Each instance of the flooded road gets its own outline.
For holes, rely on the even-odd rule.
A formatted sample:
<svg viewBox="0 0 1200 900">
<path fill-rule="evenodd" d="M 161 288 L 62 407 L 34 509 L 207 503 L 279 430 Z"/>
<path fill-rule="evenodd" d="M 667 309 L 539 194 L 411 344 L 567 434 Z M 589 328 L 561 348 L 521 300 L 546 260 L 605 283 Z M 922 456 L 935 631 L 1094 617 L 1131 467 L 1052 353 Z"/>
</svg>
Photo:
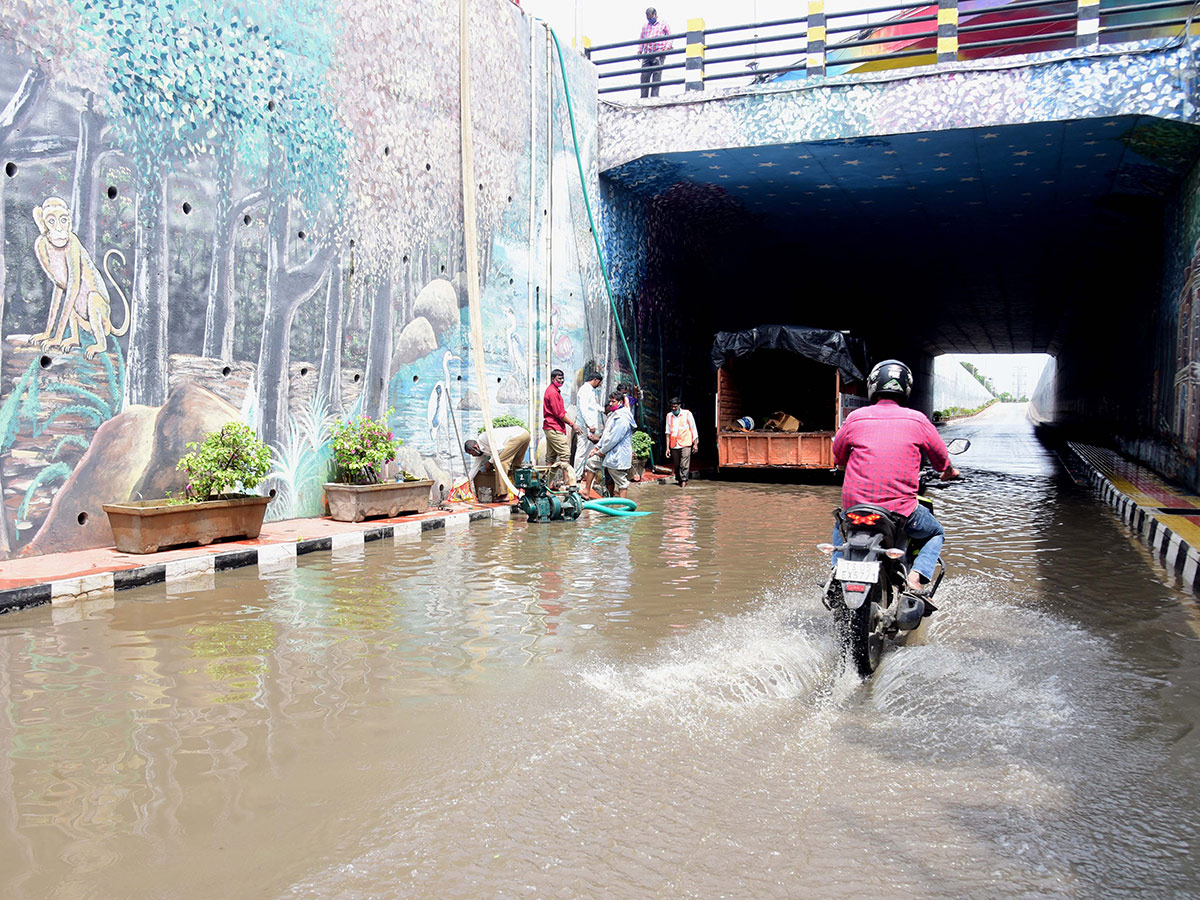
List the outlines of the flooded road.
<svg viewBox="0 0 1200 900">
<path fill-rule="evenodd" d="M 1200 653 L 1194 602 L 1086 489 L 1076 487 L 1037 442 L 1015 406 L 945 429 L 975 442 L 957 461 L 970 480 L 936 495 L 950 573 L 924 641 L 888 652 L 871 683 L 843 673 L 818 591 L 836 486 L 721 484 L 642 488 L 635 497 L 654 517 L 542 524 L 491 523 L 316 559 L 277 573 L 228 572 L 207 583 L 133 590 L 66 616 L 44 608 L 0 617 L 0 898 L 714 898 L 1199 897 L 1200 769 Z"/>
</svg>

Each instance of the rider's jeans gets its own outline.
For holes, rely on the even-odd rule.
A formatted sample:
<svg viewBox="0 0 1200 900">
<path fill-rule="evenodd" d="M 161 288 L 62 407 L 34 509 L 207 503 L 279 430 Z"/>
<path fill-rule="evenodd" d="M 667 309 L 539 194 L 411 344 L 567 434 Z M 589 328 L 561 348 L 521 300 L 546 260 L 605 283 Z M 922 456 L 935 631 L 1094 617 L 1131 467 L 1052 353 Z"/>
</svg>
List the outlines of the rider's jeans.
<svg viewBox="0 0 1200 900">
<path fill-rule="evenodd" d="M 917 508 L 909 518 L 905 530 L 910 540 L 920 540 L 928 538 L 914 562 L 913 569 L 919 573 L 927 580 L 931 580 L 945 538 L 944 529 L 933 515 L 925 506 L 918 504 Z M 840 546 L 843 542 L 838 524 L 835 519 L 832 542 L 836 546 Z M 834 563 L 841 554 L 835 552 Z"/>
</svg>

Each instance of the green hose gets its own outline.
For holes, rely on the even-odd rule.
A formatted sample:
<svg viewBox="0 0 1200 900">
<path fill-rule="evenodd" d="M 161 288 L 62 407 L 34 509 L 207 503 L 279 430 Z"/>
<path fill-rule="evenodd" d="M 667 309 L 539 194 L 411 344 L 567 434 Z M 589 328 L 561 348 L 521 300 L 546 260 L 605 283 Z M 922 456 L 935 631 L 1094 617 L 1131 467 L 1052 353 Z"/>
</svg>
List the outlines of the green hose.
<svg viewBox="0 0 1200 900">
<path fill-rule="evenodd" d="M 619 517 L 637 517 L 650 515 L 650 512 L 635 512 L 637 505 L 635 501 L 629 498 L 611 497 L 588 501 L 583 504 L 583 509 L 603 513 L 607 515 Z"/>
<path fill-rule="evenodd" d="M 624 347 L 631 369 L 635 385 L 640 393 L 641 389 L 640 380 L 635 363 L 624 333 L 614 299 L 607 267 L 600 243 L 599 232 L 592 211 L 584 173 L 569 87 L 566 67 L 560 43 L 556 33 L 547 23 L 546 27 L 553 39 L 557 51 L 563 82 L 563 89 L 567 107 L 583 198 L 607 294 L 621 341 Z M 641 427 L 645 429 L 643 409 L 643 405 L 640 401 L 637 406 Z M 650 463 L 654 466 L 653 451 L 651 446 Z"/>
</svg>

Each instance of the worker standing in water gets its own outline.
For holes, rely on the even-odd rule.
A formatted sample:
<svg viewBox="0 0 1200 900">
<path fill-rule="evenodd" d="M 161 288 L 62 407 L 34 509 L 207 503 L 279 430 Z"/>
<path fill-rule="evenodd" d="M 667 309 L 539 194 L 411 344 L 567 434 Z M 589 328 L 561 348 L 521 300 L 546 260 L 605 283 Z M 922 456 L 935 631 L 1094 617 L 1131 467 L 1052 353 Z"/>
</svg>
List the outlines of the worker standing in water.
<svg viewBox="0 0 1200 900">
<path fill-rule="evenodd" d="M 670 410 L 666 418 L 666 440 L 675 470 L 675 479 L 679 486 L 686 487 L 690 473 L 690 463 L 692 454 L 698 451 L 698 431 L 692 412 L 683 408 L 678 397 L 670 399 Z"/>
<path fill-rule="evenodd" d="M 593 459 L 602 459 L 602 465 L 612 479 L 616 497 L 626 497 L 629 483 L 629 470 L 632 465 L 632 435 L 635 428 L 635 424 L 632 413 L 625 403 L 625 396 L 617 390 L 611 395 L 609 404 L 610 414 L 600 441 L 592 452 Z"/>
<path fill-rule="evenodd" d="M 551 381 L 544 394 L 543 407 L 543 429 L 547 447 L 545 464 L 551 468 L 558 467 L 564 472 L 569 485 L 575 485 L 575 474 L 571 464 L 569 445 L 566 430 L 568 425 L 577 430 L 580 426 L 567 413 L 561 391 L 565 376 L 562 370 L 555 368 L 551 374 Z"/>
<path fill-rule="evenodd" d="M 599 441 L 604 425 L 604 409 L 600 399 L 599 388 L 602 381 L 602 375 L 594 370 L 588 373 L 578 392 L 578 403 L 580 428 L 574 461 L 576 479 L 584 478 L 590 452 Z"/>
</svg>

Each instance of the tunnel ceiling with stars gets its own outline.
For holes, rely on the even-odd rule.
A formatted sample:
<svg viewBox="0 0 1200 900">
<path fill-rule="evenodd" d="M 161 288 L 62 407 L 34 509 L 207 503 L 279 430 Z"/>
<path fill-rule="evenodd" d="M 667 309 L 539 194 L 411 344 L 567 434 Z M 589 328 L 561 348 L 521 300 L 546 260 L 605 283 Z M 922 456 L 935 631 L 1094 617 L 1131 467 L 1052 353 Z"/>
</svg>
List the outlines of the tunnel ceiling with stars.
<svg viewBox="0 0 1200 900">
<path fill-rule="evenodd" d="M 1148 117 L 1126 117 L 864 138 L 703 151 L 638 159 L 604 173 L 605 177 L 643 197 L 652 197 L 680 185 L 707 186 L 702 195 L 737 203 L 748 213 L 787 218 L 815 211 L 863 219 L 929 218 L 941 222 L 955 218 L 1019 219 L 1038 214 L 1047 207 L 1084 209 L 1111 195 L 1167 196 L 1195 161 L 1200 150 L 1200 129 Z"/>
<path fill-rule="evenodd" d="M 702 221 L 705 215 L 737 216 L 777 242 L 795 241 L 800 251 L 789 263 L 812 257 L 838 258 L 847 246 L 888 261 L 890 279 L 900 283 L 928 276 L 932 258 L 958 268 L 953 277 L 923 289 L 922 300 L 938 324 L 919 340 L 928 349 L 968 352 L 1054 352 L 1069 275 L 1048 284 L 1045 257 L 1053 257 L 1064 269 L 1079 270 L 1081 258 L 1094 270 L 1118 258 L 1134 233 L 1160 228 L 1164 207 L 1200 154 L 1200 128 L 1155 118 L 1132 116 L 691 152 L 638 159 L 603 173 L 612 183 L 656 204 L 669 204 L 672 214 Z M 1026 264 L 1036 252 L 1044 257 L 1035 264 Z M 1157 281 L 1157 269 L 1140 281 Z M 911 262 L 912 272 L 898 271 Z"/>
</svg>

